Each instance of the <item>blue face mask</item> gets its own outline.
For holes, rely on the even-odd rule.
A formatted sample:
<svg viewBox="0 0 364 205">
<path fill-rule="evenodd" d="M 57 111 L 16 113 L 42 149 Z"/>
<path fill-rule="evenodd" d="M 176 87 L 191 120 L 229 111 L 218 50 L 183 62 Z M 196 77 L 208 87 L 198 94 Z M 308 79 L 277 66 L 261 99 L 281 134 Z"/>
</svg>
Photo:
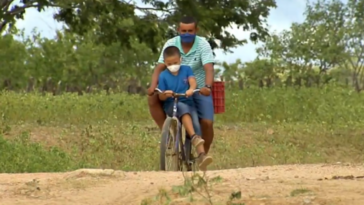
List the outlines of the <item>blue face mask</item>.
<svg viewBox="0 0 364 205">
<path fill-rule="evenodd" d="M 180 34 L 181 42 L 184 43 L 192 43 L 194 40 L 196 36 L 197 35 L 193 34 L 186 33 L 184 34 Z"/>
</svg>

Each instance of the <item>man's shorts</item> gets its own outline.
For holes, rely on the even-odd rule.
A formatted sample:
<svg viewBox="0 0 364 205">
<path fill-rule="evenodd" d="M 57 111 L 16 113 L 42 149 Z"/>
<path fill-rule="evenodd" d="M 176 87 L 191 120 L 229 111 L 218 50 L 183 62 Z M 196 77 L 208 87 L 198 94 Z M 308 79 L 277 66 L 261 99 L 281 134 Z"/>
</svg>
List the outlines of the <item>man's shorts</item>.
<svg viewBox="0 0 364 205">
<path fill-rule="evenodd" d="M 209 96 L 205 96 L 197 92 L 195 94 L 194 92 L 193 98 L 197 112 L 199 118 L 201 119 L 205 119 L 209 120 L 214 121 L 214 109 L 212 95 L 210 94 Z"/>
<path fill-rule="evenodd" d="M 186 114 L 188 114 L 191 116 L 193 124 L 194 129 L 196 134 L 200 136 L 202 135 L 200 126 L 198 114 L 195 108 L 184 103 L 180 102 L 178 102 L 177 107 L 177 117 L 181 120 L 182 120 L 181 117 Z M 173 103 L 171 103 L 165 110 L 166 114 L 171 117 L 172 117 L 173 113 Z M 182 124 L 182 121 L 181 122 Z"/>
</svg>

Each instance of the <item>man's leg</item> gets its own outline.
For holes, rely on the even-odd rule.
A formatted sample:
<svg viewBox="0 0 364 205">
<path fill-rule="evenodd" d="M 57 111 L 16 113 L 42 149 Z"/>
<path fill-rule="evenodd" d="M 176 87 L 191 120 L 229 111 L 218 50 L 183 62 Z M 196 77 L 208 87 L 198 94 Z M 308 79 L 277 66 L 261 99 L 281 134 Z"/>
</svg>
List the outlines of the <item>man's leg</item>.
<svg viewBox="0 0 364 205">
<path fill-rule="evenodd" d="M 200 120 L 202 132 L 203 133 L 203 137 L 205 140 L 204 147 L 205 145 L 205 149 L 206 155 L 209 152 L 211 145 L 213 141 L 214 135 L 213 125 L 213 121 L 206 119 L 202 119 Z"/>
<path fill-rule="evenodd" d="M 148 104 L 150 113 L 153 119 L 156 123 L 160 129 L 161 130 L 162 130 L 164 122 L 166 118 L 165 114 L 162 107 L 162 104 L 159 99 L 158 95 L 151 95 L 153 96 L 148 96 Z"/>
<path fill-rule="evenodd" d="M 205 141 L 204 145 L 206 154 L 209 152 L 211 144 L 212 144 L 214 136 L 213 124 L 214 116 L 214 110 L 212 96 L 206 96 L 202 95 L 199 93 L 195 93 L 193 97 L 197 111 L 198 115 L 200 119 L 201 128 L 202 132 L 202 136 Z"/>
</svg>

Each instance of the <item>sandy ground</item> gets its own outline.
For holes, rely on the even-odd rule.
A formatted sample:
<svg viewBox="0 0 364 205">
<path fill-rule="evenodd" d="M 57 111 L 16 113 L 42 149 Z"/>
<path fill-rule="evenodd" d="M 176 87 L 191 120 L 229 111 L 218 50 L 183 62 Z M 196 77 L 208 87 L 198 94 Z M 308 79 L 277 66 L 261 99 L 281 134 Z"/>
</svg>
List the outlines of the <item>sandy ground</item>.
<svg viewBox="0 0 364 205">
<path fill-rule="evenodd" d="M 154 197 L 165 190 L 171 197 L 170 204 L 186 205 L 191 204 L 209 204 L 207 200 L 199 196 L 204 193 L 194 193 L 192 197 L 177 197 L 172 190 L 173 186 L 182 185 L 187 174 L 168 172 L 126 172 L 110 170 L 93 170 L 85 169 L 64 173 L 9 174 L 0 174 L 0 205 L 28 205 L 32 204 L 43 205 L 137 205 L 142 204 L 142 200 L 148 198 L 152 204 L 165 204 L 157 200 L 152 201 Z M 213 204 L 228 204 L 229 196 L 233 193 L 241 192 L 241 199 L 231 204 L 260 205 L 266 205 L 270 204 L 281 205 L 319 204 L 332 205 L 340 204 L 344 205 L 364 205 L 364 165 L 336 164 L 317 164 L 315 165 L 292 165 L 248 168 L 229 170 L 210 171 L 206 173 L 207 177 L 216 179 L 209 192 Z"/>
</svg>

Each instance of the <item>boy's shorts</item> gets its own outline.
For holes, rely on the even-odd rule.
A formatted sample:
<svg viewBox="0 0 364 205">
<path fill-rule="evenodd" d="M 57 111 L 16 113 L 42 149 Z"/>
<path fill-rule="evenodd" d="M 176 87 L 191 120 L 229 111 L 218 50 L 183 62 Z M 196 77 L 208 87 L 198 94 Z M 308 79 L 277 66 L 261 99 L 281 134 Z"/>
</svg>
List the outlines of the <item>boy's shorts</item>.
<svg viewBox="0 0 364 205">
<path fill-rule="evenodd" d="M 177 107 L 177 116 L 180 120 L 182 124 L 182 120 L 181 118 L 183 115 L 188 114 L 191 116 L 195 133 L 196 134 L 200 136 L 202 135 L 200 126 L 198 114 L 195 108 L 189 105 L 182 102 L 178 102 Z M 165 110 L 165 111 L 168 116 L 172 117 L 173 113 L 173 103 L 172 103 L 166 107 Z"/>
<path fill-rule="evenodd" d="M 195 109 L 197 112 L 199 119 L 205 119 L 209 120 L 214 121 L 214 107 L 213 102 L 212 95 L 208 96 L 201 95 L 200 93 L 194 93 L 192 98 L 194 102 L 195 105 Z M 173 108 L 169 108 L 171 109 L 170 112 L 172 116 L 173 110 Z M 161 101 L 160 101 L 163 107 L 165 102 Z M 166 109 L 165 108 L 165 113 L 168 114 L 167 111 L 170 111 Z M 170 106 L 173 107 L 173 106 L 174 105 Z"/>
</svg>

